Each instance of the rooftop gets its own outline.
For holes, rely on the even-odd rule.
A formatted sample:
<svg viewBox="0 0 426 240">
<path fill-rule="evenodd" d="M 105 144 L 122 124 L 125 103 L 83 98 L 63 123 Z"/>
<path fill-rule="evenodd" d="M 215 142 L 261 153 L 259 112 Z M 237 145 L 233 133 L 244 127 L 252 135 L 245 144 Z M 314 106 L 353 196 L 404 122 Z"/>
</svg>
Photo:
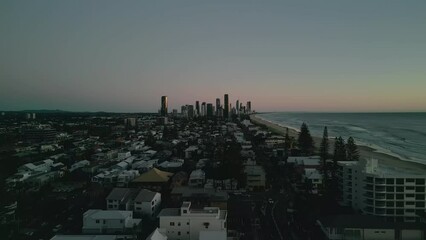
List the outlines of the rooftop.
<svg viewBox="0 0 426 240">
<path fill-rule="evenodd" d="M 149 190 L 143 189 L 141 189 L 138 194 L 134 200 L 136 202 L 151 202 L 157 193 Z"/>
</svg>

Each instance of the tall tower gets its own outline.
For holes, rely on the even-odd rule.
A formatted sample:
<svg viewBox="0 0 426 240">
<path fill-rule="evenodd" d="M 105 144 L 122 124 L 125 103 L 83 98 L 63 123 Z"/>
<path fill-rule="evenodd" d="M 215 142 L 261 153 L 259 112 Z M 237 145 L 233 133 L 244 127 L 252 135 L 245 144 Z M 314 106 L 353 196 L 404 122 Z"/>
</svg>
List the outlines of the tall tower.
<svg viewBox="0 0 426 240">
<path fill-rule="evenodd" d="M 200 106 L 199 101 L 196 101 L 196 107 L 195 105 L 196 109 L 196 116 L 200 116 Z"/>
<path fill-rule="evenodd" d="M 224 108 L 223 115 L 225 119 L 228 119 L 229 117 L 229 98 L 228 94 L 225 94 L 224 97 Z"/>
<path fill-rule="evenodd" d="M 252 112 L 251 101 L 248 101 L 247 104 L 246 109 L 247 113 L 251 114 L 250 113 Z"/>
<path fill-rule="evenodd" d="M 241 105 L 239 104 L 239 100 L 237 100 L 236 103 L 236 111 L 238 115 L 240 109 L 239 107 Z"/>
<path fill-rule="evenodd" d="M 167 96 L 162 96 L 161 99 L 161 112 L 160 110 L 161 116 L 167 116 L 168 112 L 168 100 Z"/>
<path fill-rule="evenodd" d="M 220 98 L 216 98 L 216 115 L 219 116 L 220 102 Z"/>
</svg>

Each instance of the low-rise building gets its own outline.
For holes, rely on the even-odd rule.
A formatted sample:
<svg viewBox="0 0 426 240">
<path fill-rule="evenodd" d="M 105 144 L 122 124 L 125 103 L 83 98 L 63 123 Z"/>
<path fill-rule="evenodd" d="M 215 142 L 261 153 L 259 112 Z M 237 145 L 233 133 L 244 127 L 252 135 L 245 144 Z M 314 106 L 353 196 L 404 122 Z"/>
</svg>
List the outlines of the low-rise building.
<svg viewBox="0 0 426 240">
<path fill-rule="evenodd" d="M 226 227 L 227 211 L 214 207 L 206 207 L 203 209 L 191 209 L 191 202 L 184 202 L 180 208 L 167 208 L 162 210 L 159 215 L 160 221 L 160 229 L 165 229 L 165 235 L 171 240 L 200 240 L 200 232 L 205 231 L 226 231 Z"/>
<path fill-rule="evenodd" d="M 141 189 L 136 197 L 135 196 L 134 203 L 134 212 L 152 218 L 154 218 L 158 212 L 160 208 L 161 202 L 161 194 L 159 193 L 144 189 Z"/>
<path fill-rule="evenodd" d="M 247 188 L 251 191 L 264 190 L 266 186 L 266 181 L 265 172 L 262 166 L 254 165 L 246 165 L 244 171 L 246 175 L 247 183 Z"/>
<path fill-rule="evenodd" d="M 83 214 L 83 223 L 82 232 L 85 234 L 102 234 L 129 233 L 137 230 L 137 226 L 141 223 L 141 219 L 133 219 L 133 211 L 106 210 L 90 209 Z"/>
</svg>

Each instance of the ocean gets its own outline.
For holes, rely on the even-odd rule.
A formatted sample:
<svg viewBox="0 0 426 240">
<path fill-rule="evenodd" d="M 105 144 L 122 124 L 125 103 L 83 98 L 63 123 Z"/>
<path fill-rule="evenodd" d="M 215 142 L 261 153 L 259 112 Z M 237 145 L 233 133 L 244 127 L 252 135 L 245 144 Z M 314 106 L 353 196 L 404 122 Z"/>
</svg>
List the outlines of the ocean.
<svg viewBox="0 0 426 240">
<path fill-rule="evenodd" d="M 399 158 L 403 160 L 423 163 L 426 164 L 426 113 L 312 113 L 290 112 L 278 112 L 276 113 L 268 113 L 258 114 L 257 116 L 263 119 L 280 125 L 298 130 L 303 122 L 307 124 L 313 136 L 322 136 L 324 126 L 328 126 L 328 131 L 329 137 L 341 136 L 346 140 L 351 136 L 355 139 L 357 144 L 368 146 L 375 149 L 379 152 L 385 153 Z"/>
</svg>

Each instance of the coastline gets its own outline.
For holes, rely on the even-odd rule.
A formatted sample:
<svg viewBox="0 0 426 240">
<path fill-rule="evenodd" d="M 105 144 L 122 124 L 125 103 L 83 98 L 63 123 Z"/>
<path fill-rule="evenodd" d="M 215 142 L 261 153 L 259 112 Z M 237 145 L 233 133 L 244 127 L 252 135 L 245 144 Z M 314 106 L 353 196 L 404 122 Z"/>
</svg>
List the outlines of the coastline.
<svg viewBox="0 0 426 240">
<path fill-rule="evenodd" d="M 406 161 L 394 156 L 381 152 L 379 152 L 375 149 L 371 147 L 362 145 L 357 145 L 360 155 L 360 159 L 369 159 L 373 158 L 378 160 L 380 164 L 382 164 L 396 167 L 409 168 L 414 168 L 426 170 L 426 165 L 421 163 Z M 254 124 L 258 125 L 262 125 L 268 128 L 272 132 L 276 134 L 284 136 L 286 133 L 287 127 L 285 126 L 268 121 L 254 114 L 255 115 L 250 115 L 250 119 Z M 288 128 L 289 136 L 297 139 L 298 135 L 298 130 L 288 127 Z M 317 136 L 312 136 L 315 143 L 315 148 L 318 149 L 321 141 L 323 137 Z M 330 146 L 332 151 L 334 144 L 334 139 L 329 139 Z"/>
</svg>

